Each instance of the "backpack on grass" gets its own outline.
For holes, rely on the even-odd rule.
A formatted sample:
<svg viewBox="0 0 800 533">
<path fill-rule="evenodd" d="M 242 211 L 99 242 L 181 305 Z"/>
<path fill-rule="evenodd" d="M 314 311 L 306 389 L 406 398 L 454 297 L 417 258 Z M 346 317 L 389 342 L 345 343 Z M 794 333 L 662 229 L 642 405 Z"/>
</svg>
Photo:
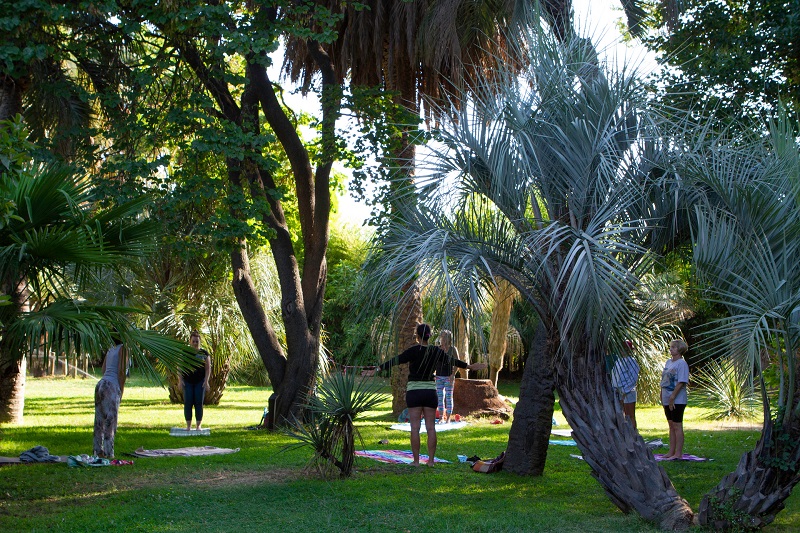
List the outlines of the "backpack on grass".
<svg viewBox="0 0 800 533">
<path fill-rule="evenodd" d="M 489 473 L 493 473 L 502 470 L 502 466 L 504 461 L 505 455 L 505 450 L 501 454 L 494 459 L 486 460 L 479 460 L 474 463 L 473 468 L 474 472 Z"/>
</svg>

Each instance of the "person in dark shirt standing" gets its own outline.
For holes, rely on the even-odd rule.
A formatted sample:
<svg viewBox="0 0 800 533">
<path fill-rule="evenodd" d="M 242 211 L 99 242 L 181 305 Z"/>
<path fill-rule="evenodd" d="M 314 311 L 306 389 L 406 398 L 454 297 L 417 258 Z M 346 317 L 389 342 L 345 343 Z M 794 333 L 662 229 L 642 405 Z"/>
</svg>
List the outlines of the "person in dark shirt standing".
<svg viewBox="0 0 800 533">
<path fill-rule="evenodd" d="M 209 380 L 211 372 L 210 354 L 200 347 L 201 338 L 198 330 L 193 330 L 190 337 L 190 344 L 197 352 L 195 356 L 202 365 L 192 369 L 184 371 L 180 376 L 179 383 L 184 395 L 184 412 L 187 431 L 191 430 L 192 414 L 192 408 L 194 408 L 197 431 L 202 429 L 204 393 L 209 389 Z"/>
<path fill-rule="evenodd" d="M 421 420 L 424 415 L 427 434 L 428 466 L 433 466 L 437 444 L 435 417 L 438 402 L 434 375 L 437 365 L 448 360 L 456 367 L 474 370 L 484 369 L 488 366 L 484 363 L 468 364 L 457 359 L 452 358 L 439 348 L 428 344 L 432 332 L 429 324 L 417 324 L 416 332 L 417 344 L 390 360 L 362 372 L 362 376 L 372 376 L 377 372 L 402 364 L 409 364 L 409 373 L 406 394 L 406 401 L 411 429 L 411 444 L 414 466 L 419 466 Z"/>
</svg>

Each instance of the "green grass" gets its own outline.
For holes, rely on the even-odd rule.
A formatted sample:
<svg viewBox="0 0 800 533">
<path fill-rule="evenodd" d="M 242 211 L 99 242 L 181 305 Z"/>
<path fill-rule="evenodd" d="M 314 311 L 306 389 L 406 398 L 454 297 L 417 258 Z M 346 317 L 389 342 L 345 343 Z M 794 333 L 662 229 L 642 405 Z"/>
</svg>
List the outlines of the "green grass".
<svg viewBox="0 0 800 533">
<path fill-rule="evenodd" d="M 166 391 L 135 378 L 128 383 L 122 403 L 115 449 L 119 458 L 141 446 L 152 449 L 197 445 L 241 448 L 236 454 L 193 458 L 135 458 L 133 466 L 81 469 L 57 465 L 19 465 L 0 468 L 0 531 L 144 531 L 150 533 L 184 531 L 463 531 L 657 531 L 635 516 L 624 515 L 612 505 L 583 462 L 569 456 L 580 452 L 574 447 L 551 446 L 545 476 L 529 479 L 502 472 L 490 475 L 478 474 L 455 461 L 457 453 L 492 458 L 505 448 L 510 423 L 492 426 L 488 420 L 475 420 L 463 431 L 439 433 L 438 456 L 455 462 L 429 469 L 359 460 L 352 479 L 325 481 L 306 469 L 310 450 L 281 451 L 290 441 L 282 435 L 243 429 L 259 422 L 269 391 L 240 385 L 227 389 L 220 406 L 207 408 L 204 423 L 213 433 L 207 438 L 170 438 L 168 428 L 183 425 L 182 407 L 169 404 Z M 0 428 L 0 456 L 14 456 L 36 445 L 45 445 L 53 454 L 66 455 L 92 452 L 93 380 L 30 379 L 28 383 L 24 425 Z M 741 453 L 755 445 L 759 432 L 700 420 L 702 410 L 689 406 L 686 422 L 686 451 L 715 459 L 707 463 L 671 463 L 664 465 L 678 490 L 696 510 L 702 495 L 735 467 Z M 380 411 L 368 413 L 358 424 L 366 448 L 409 449 L 408 434 L 389 430 L 389 394 Z M 661 407 L 638 409 L 639 428 L 645 438 L 668 437 Z M 767 532 L 800 530 L 800 502 L 795 494 Z M 500 392 L 510 398 L 518 396 L 518 383 L 501 383 Z M 555 413 L 560 426 L 565 428 L 563 415 Z M 389 445 L 378 445 L 380 439 L 389 439 Z"/>
</svg>

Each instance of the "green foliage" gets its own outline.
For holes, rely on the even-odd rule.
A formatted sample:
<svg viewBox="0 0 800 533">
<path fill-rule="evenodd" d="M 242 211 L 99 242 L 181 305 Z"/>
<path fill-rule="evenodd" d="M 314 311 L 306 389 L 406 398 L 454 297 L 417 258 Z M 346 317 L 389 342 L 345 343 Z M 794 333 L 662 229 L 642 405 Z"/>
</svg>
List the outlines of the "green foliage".
<svg viewBox="0 0 800 533">
<path fill-rule="evenodd" d="M 735 507 L 742 493 L 740 489 L 734 488 L 730 488 L 726 497 L 722 502 L 719 498 L 713 497 L 710 499 L 708 523 L 714 525 L 714 529 L 739 533 L 747 531 L 753 531 L 762 529 L 763 525 L 754 520 L 752 516 L 745 511 Z"/>
<path fill-rule="evenodd" d="M 731 360 L 713 360 L 707 362 L 702 368 L 694 373 L 693 382 L 696 387 L 693 400 L 694 404 L 708 409 L 705 416 L 710 419 L 727 419 L 742 420 L 751 419 L 758 415 L 761 407 L 758 393 L 753 386 L 751 375 Z"/>
<path fill-rule="evenodd" d="M 773 108 L 779 99 L 791 101 L 796 107 L 800 102 L 797 98 L 800 81 L 800 70 L 798 42 L 800 35 L 796 3 L 773 0 L 761 0 L 753 2 L 738 0 L 692 0 L 685 2 L 671 2 L 655 3 L 658 22 L 654 23 L 661 31 L 654 32 L 645 41 L 650 48 L 661 53 L 671 68 L 659 81 L 665 85 L 668 99 L 688 105 L 704 103 L 721 107 L 730 119 L 736 120 L 742 111 L 755 115 L 764 110 Z"/>
<path fill-rule="evenodd" d="M 360 415 L 375 408 L 382 400 L 375 381 L 357 378 L 355 372 L 345 373 L 334 372 L 323 380 L 308 396 L 306 406 L 311 420 L 307 425 L 295 419 L 285 432 L 299 442 L 292 447 L 310 446 L 314 451 L 312 462 L 326 475 L 332 472 L 333 466 L 338 469 L 340 477 L 349 477 L 352 473 L 356 441 L 361 438 L 354 422 Z"/>
<path fill-rule="evenodd" d="M 0 195 L 8 209 L 0 235 L 0 281 L 12 304 L 0 307 L 0 322 L 3 326 L 1 362 L 14 361 L 42 347 L 47 358 L 51 350 L 56 354 L 102 354 L 112 342 L 110 332 L 116 330 L 128 346 L 136 361 L 152 372 L 146 351 L 171 368 L 185 367 L 184 351 L 188 348 L 180 342 L 134 328 L 131 319 L 139 310 L 86 299 L 89 289 L 98 284 L 98 276 L 103 270 L 141 257 L 151 250 L 159 229 L 152 221 L 141 217 L 142 210 L 150 202 L 148 197 L 102 209 L 97 206 L 95 192 L 87 180 L 70 167 L 55 163 L 46 165 L 32 160 L 21 164 L 11 164 L 0 174 Z M 12 132 L 0 136 L 9 146 L 0 150 L 8 154 L 23 153 L 30 146 L 24 143 L 20 146 L 14 140 L 24 139 L 20 123 L 2 122 L 0 130 L 10 128 Z"/>
<path fill-rule="evenodd" d="M 341 132 L 344 140 L 353 148 L 345 162 L 347 167 L 353 170 L 349 188 L 354 194 L 372 208 L 370 225 L 381 227 L 389 223 L 393 198 L 397 193 L 398 182 L 397 173 L 405 163 L 396 159 L 405 143 L 422 144 L 430 139 L 430 134 L 416 127 L 422 119 L 403 105 L 396 103 L 398 93 L 373 87 L 353 86 L 345 106 L 350 109 L 359 126 L 357 130 Z"/>
<path fill-rule="evenodd" d="M 375 361 L 370 340 L 372 323 L 375 317 L 362 312 L 357 312 L 359 283 L 362 276 L 361 269 L 366 256 L 367 240 L 359 229 L 346 226 L 334 226 L 330 238 L 327 257 L 328 265 L 328 279 L 325 297 L 323 323 L 326 347 L 336 362 L 345 365 L 360 364 Z"/>
</svg>

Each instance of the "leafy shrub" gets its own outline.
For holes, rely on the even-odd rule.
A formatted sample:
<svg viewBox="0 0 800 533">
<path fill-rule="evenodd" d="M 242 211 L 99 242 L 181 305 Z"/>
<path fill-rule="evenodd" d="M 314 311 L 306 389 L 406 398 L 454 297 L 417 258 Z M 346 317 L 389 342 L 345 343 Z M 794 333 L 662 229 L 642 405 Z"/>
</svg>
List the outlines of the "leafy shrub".
<svg viewBox="0 0 800 533">
<path fill-rule="evenodd" d="M 698 406 L 708 408 L 710 412 L 704 417 L 710 419 L 730 419 L 741 420 L 751 418 L 757 415 L 760 409 L 760 399 L 754 388 L 749 374 L 736 365 L 731 361 L 715 361 L 709 362 L 700 370 L 695 375 L 693 380 L 699 393 L 695 402 Z"/>
<path fill-rule="evenodd" d="M 340 478 L 351 476 L 355 453 L 355 441 L 361 437 L 353 422 L 361 414 L 376 407 L 383 400 L 378 393 L 378 382 L 357 379 L 355 373 L 344 374 L 333 373 L 319 383 L 314 391 L 310 393 L 304 406 L 309 414 L 310 422 L 305 424 L 296 419 L 284 430 L 287 435 L 297 440 L 296 444 L 288 445 L 288 449 L 311 446 L 315 453 L 311 461 L 326 478 L 338 470 Z"/>
</svg>

